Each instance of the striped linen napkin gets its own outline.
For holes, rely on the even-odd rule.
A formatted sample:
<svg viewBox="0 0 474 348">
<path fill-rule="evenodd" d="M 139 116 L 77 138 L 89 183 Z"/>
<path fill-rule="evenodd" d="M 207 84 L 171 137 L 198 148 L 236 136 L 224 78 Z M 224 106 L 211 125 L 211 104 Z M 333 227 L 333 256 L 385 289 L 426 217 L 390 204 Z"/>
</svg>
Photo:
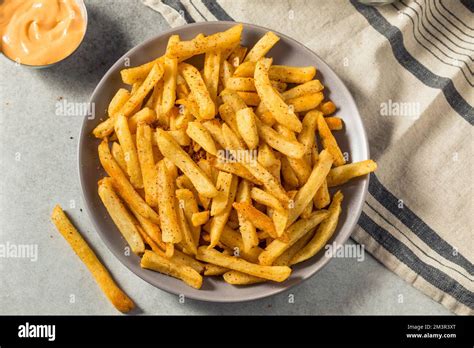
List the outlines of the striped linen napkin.
<svg viewBox="0 0 474 348">
<path fill-rule="evenodd" d="M 426 0 L 403 0 L 381 7 L 365 6 L 356 1 L 330 1 L 298 0 L 288 1 L 252 0 L 142 0 L 146 5 L 160 12 L 172 27 L 194 22 L 221 20 L 252 23 L 285 33 L 309 47 L 327 62 L 343 80 L 353 94 L 368 132 L 372 158 L 380 164 L 377 173 L 371 175 L 368 198 L 352 237 L 384 265 L 421 291 L 457 314 L 474 314 L 474 296 L 473 173 L 472 152 L 473 148 L 474 94 L 474 38 L 473 3 L 468 1 Z"/>
</svg>

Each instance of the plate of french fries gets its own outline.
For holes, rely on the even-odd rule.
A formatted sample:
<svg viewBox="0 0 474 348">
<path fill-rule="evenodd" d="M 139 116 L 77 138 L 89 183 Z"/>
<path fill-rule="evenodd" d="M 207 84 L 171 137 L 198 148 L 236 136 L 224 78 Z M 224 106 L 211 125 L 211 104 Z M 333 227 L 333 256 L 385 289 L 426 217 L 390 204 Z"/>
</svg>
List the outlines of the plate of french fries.
<svg viewBox="0 0 474 348">
<path fill-rule="evenodd" d="M 98 113 L 95 118 L 85 118 L 81 133 L 79 151 L 79 170 L 85 205 L 97 231 L 109 248 L 122 263 L 144 280 L 168 292 L 195 299 L 219 302 L 233 302 L 257 299 L 284 291 L 313 275 L 329 261 L 326 251 L 328 245 L 343 244 L 349 237 L 360 215 L 368 187 L 368 174 L 376 169 L 376 163 L 370 159 L 366 135 L 358 110 L 350 93 L 332 69 L 314 53 L 301 44 L 283 34 L 253 25 L 228 22 L 205 22 L 171 29 L 134 48 L 117 61 L 101 80 L 90 99 Z"/>
</svg>

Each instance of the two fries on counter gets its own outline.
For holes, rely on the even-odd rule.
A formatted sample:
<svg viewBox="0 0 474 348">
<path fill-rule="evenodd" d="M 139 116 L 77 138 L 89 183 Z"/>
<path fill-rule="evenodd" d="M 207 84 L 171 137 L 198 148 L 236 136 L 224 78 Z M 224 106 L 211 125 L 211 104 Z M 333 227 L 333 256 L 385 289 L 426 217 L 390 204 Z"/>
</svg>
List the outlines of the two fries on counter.
<svg viewBox="0 0 474 348">
<path fill-rule="evenodd" d="M 227 30 L 208 36 L 200 34 L 190 41 L 182 41 L 178 35 L 170 36 L 165 55 L 146 64 L 121 71 L 123 82 L 131 86 L 131 90 L 119 89 L 108 106 L 108 118 L 94 129 L 93 134 L 102 141 L 98 149 L 100 161 L 108 176 L 98 182 L 99 195 L 113 220 L 134 253 L 141 256 L 141 266 L 178 278 L 199 290 L 204 276 L 222 276 L 227 283 L 240 285 L 271 281 L 282 282 L 291 275 L 291 266 L 314 256 L 328 241 L 335 231 L 341 211 L 342 192 L 338 191 L 331 197 L 328 189 L 376 170 L 376 164 L 371 160 L 348 164 L 332 133 L 343 128 L 343 121 L 332 113 L 337 109 L 333 102 L 324 98 L 322 82 L 313 79 L 317 70 L 313 67 L 296 67 L 276 65 L 265 55 L 280 39 L 269 31 L 250 50 L 240 45 L 243 26 L 237 25 Z M 202 71 L 185 61 L 196 55 L 205 55 Z M 319 152 L 317 134 L 322 148 Z"/>
</svg>

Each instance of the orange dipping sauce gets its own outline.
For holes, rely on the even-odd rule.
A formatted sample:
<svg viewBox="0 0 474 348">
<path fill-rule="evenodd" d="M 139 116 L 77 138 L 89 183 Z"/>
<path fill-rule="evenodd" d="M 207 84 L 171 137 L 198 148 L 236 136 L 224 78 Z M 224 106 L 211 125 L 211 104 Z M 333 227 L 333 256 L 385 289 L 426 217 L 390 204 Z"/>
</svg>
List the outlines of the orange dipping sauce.
<svg viewBox="0 0 474 348">
<path fill-rule="evenodd" d="M 75 0 L 3 0 L 0 4 L 0 21 L 1 49 L 4 55 L 22 64 L 39 66 L 51 64 L 59 61 L 70 55 L 80 44 L 84 36 L 86 28 L 86 22 L 83 13 Z"/>
</svg>

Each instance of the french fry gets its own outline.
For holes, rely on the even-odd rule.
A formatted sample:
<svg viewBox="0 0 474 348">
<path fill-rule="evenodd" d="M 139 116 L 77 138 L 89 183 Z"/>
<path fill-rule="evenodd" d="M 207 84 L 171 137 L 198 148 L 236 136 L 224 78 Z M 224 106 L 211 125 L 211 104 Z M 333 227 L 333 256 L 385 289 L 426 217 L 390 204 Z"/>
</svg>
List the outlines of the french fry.
<svg viewBox="0 0 474 348">
<path fill-rule="evenodd" d="M 204 81 L 203 80 L 198 70 L 193 66 L 189 64 L 185 63 L 180 63 L 178 67 L 181 74 L 182 74 L 190 88 L 192 94 L 199 108 L 199 117 L 202 119 L 213 119 L 216 113 L 216 108 L 214 103 Z"/>
<path fill-rule="evenodd" d="M 158 81 L 162 78 L 163 74 L 163 68 L 162 64 L 155 64 L 149 73 L 144 81 L 136 91 L 132 93 L 130 97 L 120 110 L 119 113 L 126 117 L 129 117 L 140 103 L 143 101 L 147 94 L 151 91 Z"/>
<path fill-rule="evenodd" d="M 259 185 L 263 184 L 253 176 L 242 164 L 234 162 L 226 162 L 226 160 L 219 157 L 218 159 L 212 158 L 211 162 L 215 167 L 216 169 L 230 173 L 240 177 L 253 183 Z"/>
<path fill-rule="evenodd" d="M 262 278 L 279 282 L 286 280 L 291 275 L 291 268 L 284 266 L 264 266 L 253 264 L 235 256 L 229 256 L 212 249 L 208 249 L 205 247 L 200 247 L 198 250 L 197 259 L 203 261 L 207 262 L 231 269 Z"/>
<path fill-rule="evenodd" d="M 343 126 L 343 122 L 341 118 L 337 117 L 325 117 L 325 120 L 330 130 L 342 130 Z"/>
<path fill-rule="evenodd" d="M 255 92 L 256 90 L 255 83 L 253 77 L 230 77 L 226 82 L 226 88 L 231 90 L 240 91 Z M 286 90 L 287 85 L 286 83 L 271 80 L 272 85 L 278 92 Z"/>
<path fill-rule="evenodd" d="M 217 180 L 216 187 L 219 192 L 217 196 L 214 197 L 211 204 L 211 208 L 210 215 L 213 216 L 217 215 L 221 213 L 226 209 L 228 202 L 233 176 L 234 175 L 221 171 L 220 171 L 218 175 Z"/>
<path fill-rule="evenodd" d="M 289 157 L 296 158 L 302 158 L 305 153 L 305 147 L 296 140 L 290 140 L 283 136 L 279 134 L 272 128 L 264 124 L 260 121 L 256 120 L 258 131 L 259 136 L 270 146 L 276 150 L 284 154 Z"/>
<path fill-rule="evenodd" d="M 204 275 L 207 276 L 219 276 L 229 271 L 229 269 L 224 267 L 219 266 L 212 264 L 206 264 L 205 266 Z"/>
<path fill-rule="evenodd" d="M 194 256 L 197 252 L 197 246 L 196 248 L 197 243 L 194 238 L 194 234 L 190 227 L 185 214 L 184 209 L 184 204 L 178 204 L 178 223 L 181 231 L 182 239 L 181 243 L 185 249 L 187 251 Z"/>
<path fill-rule="evenodd" d="M 278 239 L 274 239 L 259 256 L 259 263 L 263 265 L 270 265 L 289 248 L 293 245 L 302 237 L 314 228 L 328 217 L 329 213 L 330 212 L 322 210 L 314 213 L 307 219 L 300 219 L 289 227 L 287 231 L 288 240 L 284 242 Z"/>
<path fill-rule="evenodd" d="M 125 84 L 132 85 L 140 81 L 143 81 L 147 76 L 155 64 L 162 64 L 164 60 L 164 56 L 163 56 L 146 63 L 139 66 L 125 69 L 121 70 L 121 74 L 122 80 Z"/>
<path fill-rule="evenodd" d="M 302 249 L 294 256 L 290 262 L 292 265 L 306 260 L 315 255 L 320 251 L 329 240 L 333 234 L 337 226 L 338 221 L 341 210 L 341 203 L 343 199 L 343 195 L 340 191 L 336 192 L 330 205 L 328 211 L 329 211 L 329 215 L 326 220 L 321 223 L 316 232 L 314 236 L 303 249 Z"/>
<path fill-rule="evenodd" d="M 250 195 L 251 199 L 259 203 L 269 207 L 273 209 L 280 210 L 285 210 L 285 209 L 279 200 L 271 194 L 260 189 L 254 186 L 251 190 Z"/>
<path fill-rule="evenodd" d="M 240 214 L 248 220 L 251 221 L 254 226 L 259 229 L 265 231 L 274 238 L 278 237 L 276 233 L 275 227 L 272 220 L 266 215 L 259 210 L 254 207 L 250 204 L 245 202 L 237 202 L 232 205 L 237 211 Z"/>
<path fill-rule="evenodd" d="M 233 270 L 229 270 L 231 271 L 228 271 L 223 274 L 223 278 L 228 284 L 237 285 L 247 285 L 265 282 L 266 280 L 262 278 L 257 277 L 247 274 Z"/>
<path fill-rule="evenodd" d="M 56 205 L 51 216 L 52 221 L 60 233 L 65 239 L 77 255 L 88 269 L 103 292 L 113 305 L 121 312 L 126 313 L 133 309 L 135 306 L 133 302 L 117 285 L 104 265 L 100 261 L 94 252 L 83 238 L 76 228 L 71 223 L 59 205 Z"/>
<path fill-rule="evenodd" d="M 158 172 L 154 161 L 152 145 L 153 132 L 149 125 L 143 124 L 139 124 L 137 131 L 136 141 L 137 145 L 138 157 L 140 164 L 143 177 L 143 184 L 145 192 L 145 202 L 152 207 L 158 207 L 158 195 L 157 178 Z"/>
<path fill-rule="evenodd" d="M 279 94 L 273 89 L 268 75 L 268 71 L 273 60 L 266 58 L 262 58 L 256 64 L 254 77 L 255 81 L 255 85 L 259 96 L 266 108 L 270 111 L 277 121 L 279 123 L 284 125 L 293 131 L 300 132 L 302 127 L 301 122 L 295 114 L 283 100 Z"/>
<path fill-rule="evenodd" d="M 303 112 L 311 110 L 317 107 L 321 102 L 324 98 L 323 92 L 318 92 L 313 94 L 307 94 L 296 98 L 285 100 L 288 105 L 292 105 L 294 112 Z"/>
<path fill-rule="evenodd" d="M 169 174 L 168 170 L 166 167 L 164 160 L 163 160 L 158 163 L 158 174 L 157 178 L 158 186 L 158 205 L 161 222 L 162 238 L 164 243 L 179 243 L 182 239 L 182 232 L 178 220 L 178 214 L 176 210 L 175 193 L 175 187 L 174 182 Z"/>
<path fill-rule="evenodd" d="M 220 96 L 225 104 L 227 104 L 232 108 L 235 113 L 242 109 L 246 108 L 247 106 L 244 101 L 239 95 L 237 92 L 229 89 L 225 89 L 225 90 L 221 92 Z"/>
<path fill-rule="evenodd" d="M 301 214 L 306 207 L 312 200 L 314 196 L 328 174 L 333 162 L 333 159 L 331 155 L 327 150 L 323 150 L 320 155 L 318 163 L 314 167 L 308 180 L 299 190 L 295 197 L 293 207 L 289 211 L 288 226 L 290 226 Z"/>
<path fill-rule="evenodd" d="M 166 246 L 162 239 L 162 234 L 160 229 L 158 225 L 153 223 L 148 219 L 140 215 L 137 211 L 132 208 L 129 209 L 133 214 L 140 225 L 143 231 L 161 250 L 165 250 Z M 145 242 L 151 246 L 146 240 Z"/>
<path fill-rule="evenodd" d="M 219 108 L 219 114 L 221 118 L 235 133 L 240 135 L 238 129 L 236 114 L 233 109 L 229 104 L 225 103 L 223 103 Z"/>
<path fill-rule="evenodd" d="M 177 58 L 188 57 L 212 51 L 224 50 L 228 48 L 234 48 L 239 43 L 243 27 L 240 23 L 227 30 L 205 37 L 204 36 L 188 41 L 179 41 L 169 46 L 167 53 L 167 57 Z"/>
<path fill-rule="evenodd" d="M 234 71 L 234 67 L 226 60 L 221 60 L 221 64 L 219 76 L 220 82 L 220 87 L 219 91 L 221 91 L 226 88 L 227 83 L 229 79 L 233 76 Z"/>
<path fill-rule="evenodd" d="M 210 216 L 210 212 L 208 210 L 204 211 L 195 213 L 192 214 L 192 225 L 196 227 L 199 226 L 204 225 L 208 221 Z"/>
<path fill-rule="evenodd" d="M 202 277 L 197 271 L 190 267 L 176 262 L 174 262 L 170 259 L 163 257 L 152 251 L 146 250 L 141 260 L 141 267 L 147 269 L 153 270 L 180 279 L 192 287 L 196 289 L 200 289 L 202 285 Z"/>
<path fill-rule="evenodd" d="M 211 198 L 216 196 L 218 192 L 214 185 L 202 170 L 176 142 L 173 138 L 164 131 L 157 128 L 156 135 L 157 142 L 161 153 L 178 167 L 192 182 L 197 191 L 204 196 Z"/>
<path fill-rule="evenodd" d="M 136 254 L 140 254 L 144 252 L 145 248 L 144 244 L 139 232 L 138 232 L 133 218 L 127 210 L 115 192 L 112 186 L 112 178 L 104 178 L 98 182 L 98 192 L 101 199 L 109 214 L 119 230 L 124 237 L 131 249 Z"/>
<path fill-rule="evenodd" d="M 96 138 L 103 138 L 110 135 L 114 129 L 114 118 L 122 107 L 127 101 L 130 97 L 130 92 L 124 88 L 120 88 L 116 93 L 112 99 L 108 107 L 108 112 L 109 118 L 102 122 L 94 128 L 93 133 Z"/>
<path fill-rule="evenodd" d="M 240 109 L 236 114 L 236 118 L 238 130 L 242 138 L 247 145 L 250 150 L 254 149 L 258 146 L 259 142 L 258 130 L 255 119 L 256 117 L 252 109 L 250 108 Z"/>
<path fill-rule="evenodd" d="M 218 243 L 220 239 L 223 230 L 228 220 L 229 215 L 232 208 L 232 203 L 234 202 L 237 190 L 238 182 L 238 178 L 232 175 L 231 183 L 230 183 L 228 196 L 227 200 L 226 205 L 223 211 L 213 217 L 210 221 L 210 234 L 211 240 L 209 248 L 214 248 Z"/>
<path fill-rule="evenodd" d="M 283 157 L 281 160 L 281 171 L 283 178 L 284 181 L 286 185 L 285 187 L 290 190 L 296 188 L 300 186 L 299 183 L 298 177 L 296 175 L 289 162 L 288 157 Z"/>
<path fill-rule="evenodd" d="M 130 181 L 134 187 L 138 189 L 143 187 L 143 180 L 139 161 L 137 152 L 133 138 L 129 128 L 127 118 L 121 114 L 116 118 L 115 125 L 115 131 L 122 147 L 126 164 L 127 164 L 127 172 L 130 178 Z"/>
<path fill-rule="evenodd" d="M 259 242 L 255 227 L 250 220 L 249 220 L 242 214 L 238 212 L 238 216 L 239 228 L 242 238 L 244 252 L 249 252 L 251 248 L 256 247 Z M 247 180 L 242 180 L 239 185 L 236 198 L 236 202 L 243 203 L 251 204 L 251 189 L 250 184 Z"/>
<path fill-rule="evenodd" d="M 329 151 L 334 159 L 334 165 L 337 167 L 345 164 L 345 159 L 340 148 L 339 147 L 336 140 L 332 134 L 321 112 L 320 114 L 319 112 L 317 121 L 318 125 L 318 132 L 320 136 L 323 147 Z"/>
<path fill-rule="evenodd" d="M 303 236 L 298 241 L 285 251 L 274 261 L 272 265 L 279 266 L 289 266 L 292 258 L 296 255 L 296 253 L 302 249 L 312 238 L 313 237 L 315 232 L 314 231 L 310 231 Z"/>
<path fill-rule="evenodd" d="M 331 101 L 326 101 L 328 102 L 324 102 L 319 105 L 319 109 L 325 116 L 333 114 L 336 110 L 336 108 L 335 104 Z"/>
<path fill-rule="evenodd" d="M 255 178 L 261 182 L 263 186 L 285 205 L 289 204 L 289 199 L 285 191 L 277 179 L 266 169 L 256 160 L 250 160 L 249 162 L 243 163 L 245 167 Z"/>
<path fill-rule="evenodd" d="M 113 184 L 117 191 L 124 201 L 144 217 L 149 218 L 154 224 L 159 224 L 160 220 L 158 214 L 148 205 L 145 202 L 130 183 L 124 173 L 120 168 L 116 161 L 113 159 L 109 149 L 107 140 L 103 140 L 98 148 L 100 162 L 108 175 L 114 179 Z"/>
<path fill-rule="evenodd" d="M 320 92 L 324 89 L 324 87 L 319 80 L 312 80 L 296 86 L 282 93 L 281 95 L 284 100 L 287 100 L 296 98 L 309 94 Z"/>
<path fill-rule="evenodd" d="M 364 160 L 366 161 L 357 162 L 336 167 L 330 170 L 327 179 L 328 186 L 331 187 L 341 185 L 356 177 L 362 176 L 374 172 L 377 168 L 377 164 L 372 160 Z"/>
<path fill-rule="evenodd" d="M 221 55 L 220 51 L 209 51 L 205 53 L 204 65 L 204 69 L 203 73 L 204 81 L 206 85 L 212 100 L 215 104 L 217 97 L 220 72 L 220 65 Z"/>
<path fill-rule="evenodd" d="M 258 257 L 263 250 L 258 246 L 252 247 L 246 251 L 241 234 L 232 229 L 226 225 L 223 230 L 220 240 L 224 246 L 232 250 L 234 255 L 240 257 L 249 262 L 258 263 Z"/>
<path fill-rule="evenodd" d="M 316 193 L 316 194 L 313 199 L 313 202 L 316 209 L 322 209 L 330 204 L 330 193 L 329 195 L 327 180 L 325 180 L 321 186 Z"/>
<path fill-rule="evenodd" d="M 163 79 L 163 88 L 161 102 L 161 108 L 160 113 L 167 114 L 175 104 L 176 96 L 177 79 L 178 71 L 178 59 L 165 56 L 163 64 L 164 68 Z M 168 44 L 168 48 L 172 45 L 180 41 L 179 36 L 177 35 L 172 35 L 169 39 Z"/>
<path fill-rule="evenodd" d="M 115 160 L 120 167 L 123 172 L 126 173 L 127 171 L 127 167 L 122 148 L 121 147 L 119 143 L 115 142 L 113 142 L 112 147 L 112 155 Z"/>
<path fill-rule="evenodd" d="M 244 102 L 246 106 L 257 106 L 260 104 L 261 100 L 258 94 L 255 92 L 237 91 L 237 93 L 239 96 Z"/>
<path fill-rule="evenodd" d="M 152 109 L 145 107 L 138 112 L 136 113 L 128 119 L 128 126 L 131 134 L 135 134 L 137 129 L 138 124 L 141 123 L 147 124 L 149 125 L 156 121 L 156 112 Z"/>
<path fill-rule="evenodd" d="M 261 58 L 265 56 L 268 52 L 280 39 L 277 35 L 270 31 L 269 31 L 260 39 L 248 53 L 244 61 L 257 62 Z"/>
<path fill-rule="evenodd" d="M 194 243 L 197 247 L 199 241 L 201 229 L 200 225 L 203 224 L 194 225 L 193 217 L 195 214 L 199 214 L 199 210 L 197 202 L 195 196 L 191 190 L 185 189 L 177 189 L 176 192 L 176 196 L 182 206 L 186 219 L 187 223 L 188 223 L 191 230 Z"/>
<path fill-rule="evenodd" d="M 237 67 L 243 62 L 248 49 L 246 49 L 248 48 L 243 46 L 237 45 L 231 53 L 229 57 L 228 56 L 228 61 L 235 67 Z"/>
<path fill-rule="evenodd" d="M 291 92 L 290 95 L 298 91 L 298 97 L 309 93 L 318 92 L 324 88 L 318 80 L 312 80 L 316 73 L 316 69 L 310 66 L 306 67 L 297 67 L 277 65 L 272 65 L 268 72 L 269 77 L 275 84 L 276 82 L 287 83 L 308 84 L 308 85 Z M 246 61 L 237 67 L 234 72 L 234 77 L 253 77 L 255 72 L 256 62 Z M 294 87 L 296 88 L 304 85 Z"/>
<path fill-rule="evenodd" d="M 317 121 L 319 112 L 315 111 L 309 111 L 304 117 L 302 123 L 302 130 L 297 137 L 299 142 L 303 145 L 305 149 L 305 153 L 304 158 L 307 163 L 310 164 L 312 163 L 311 158 L 312 151 L 314 147 L 316 139 L 315 134 L 317 127 Z"/>
<path fill-rule="evenodd" d="M 189 122 L 186 130 L 186 134 L 193 140 L 197 143 L 207 152 L 215 156 L 217 155 L 217 148 L 212 136 L 203 125 L 202 123 L 196 121 L 194 122 Z"/>
</svg>

